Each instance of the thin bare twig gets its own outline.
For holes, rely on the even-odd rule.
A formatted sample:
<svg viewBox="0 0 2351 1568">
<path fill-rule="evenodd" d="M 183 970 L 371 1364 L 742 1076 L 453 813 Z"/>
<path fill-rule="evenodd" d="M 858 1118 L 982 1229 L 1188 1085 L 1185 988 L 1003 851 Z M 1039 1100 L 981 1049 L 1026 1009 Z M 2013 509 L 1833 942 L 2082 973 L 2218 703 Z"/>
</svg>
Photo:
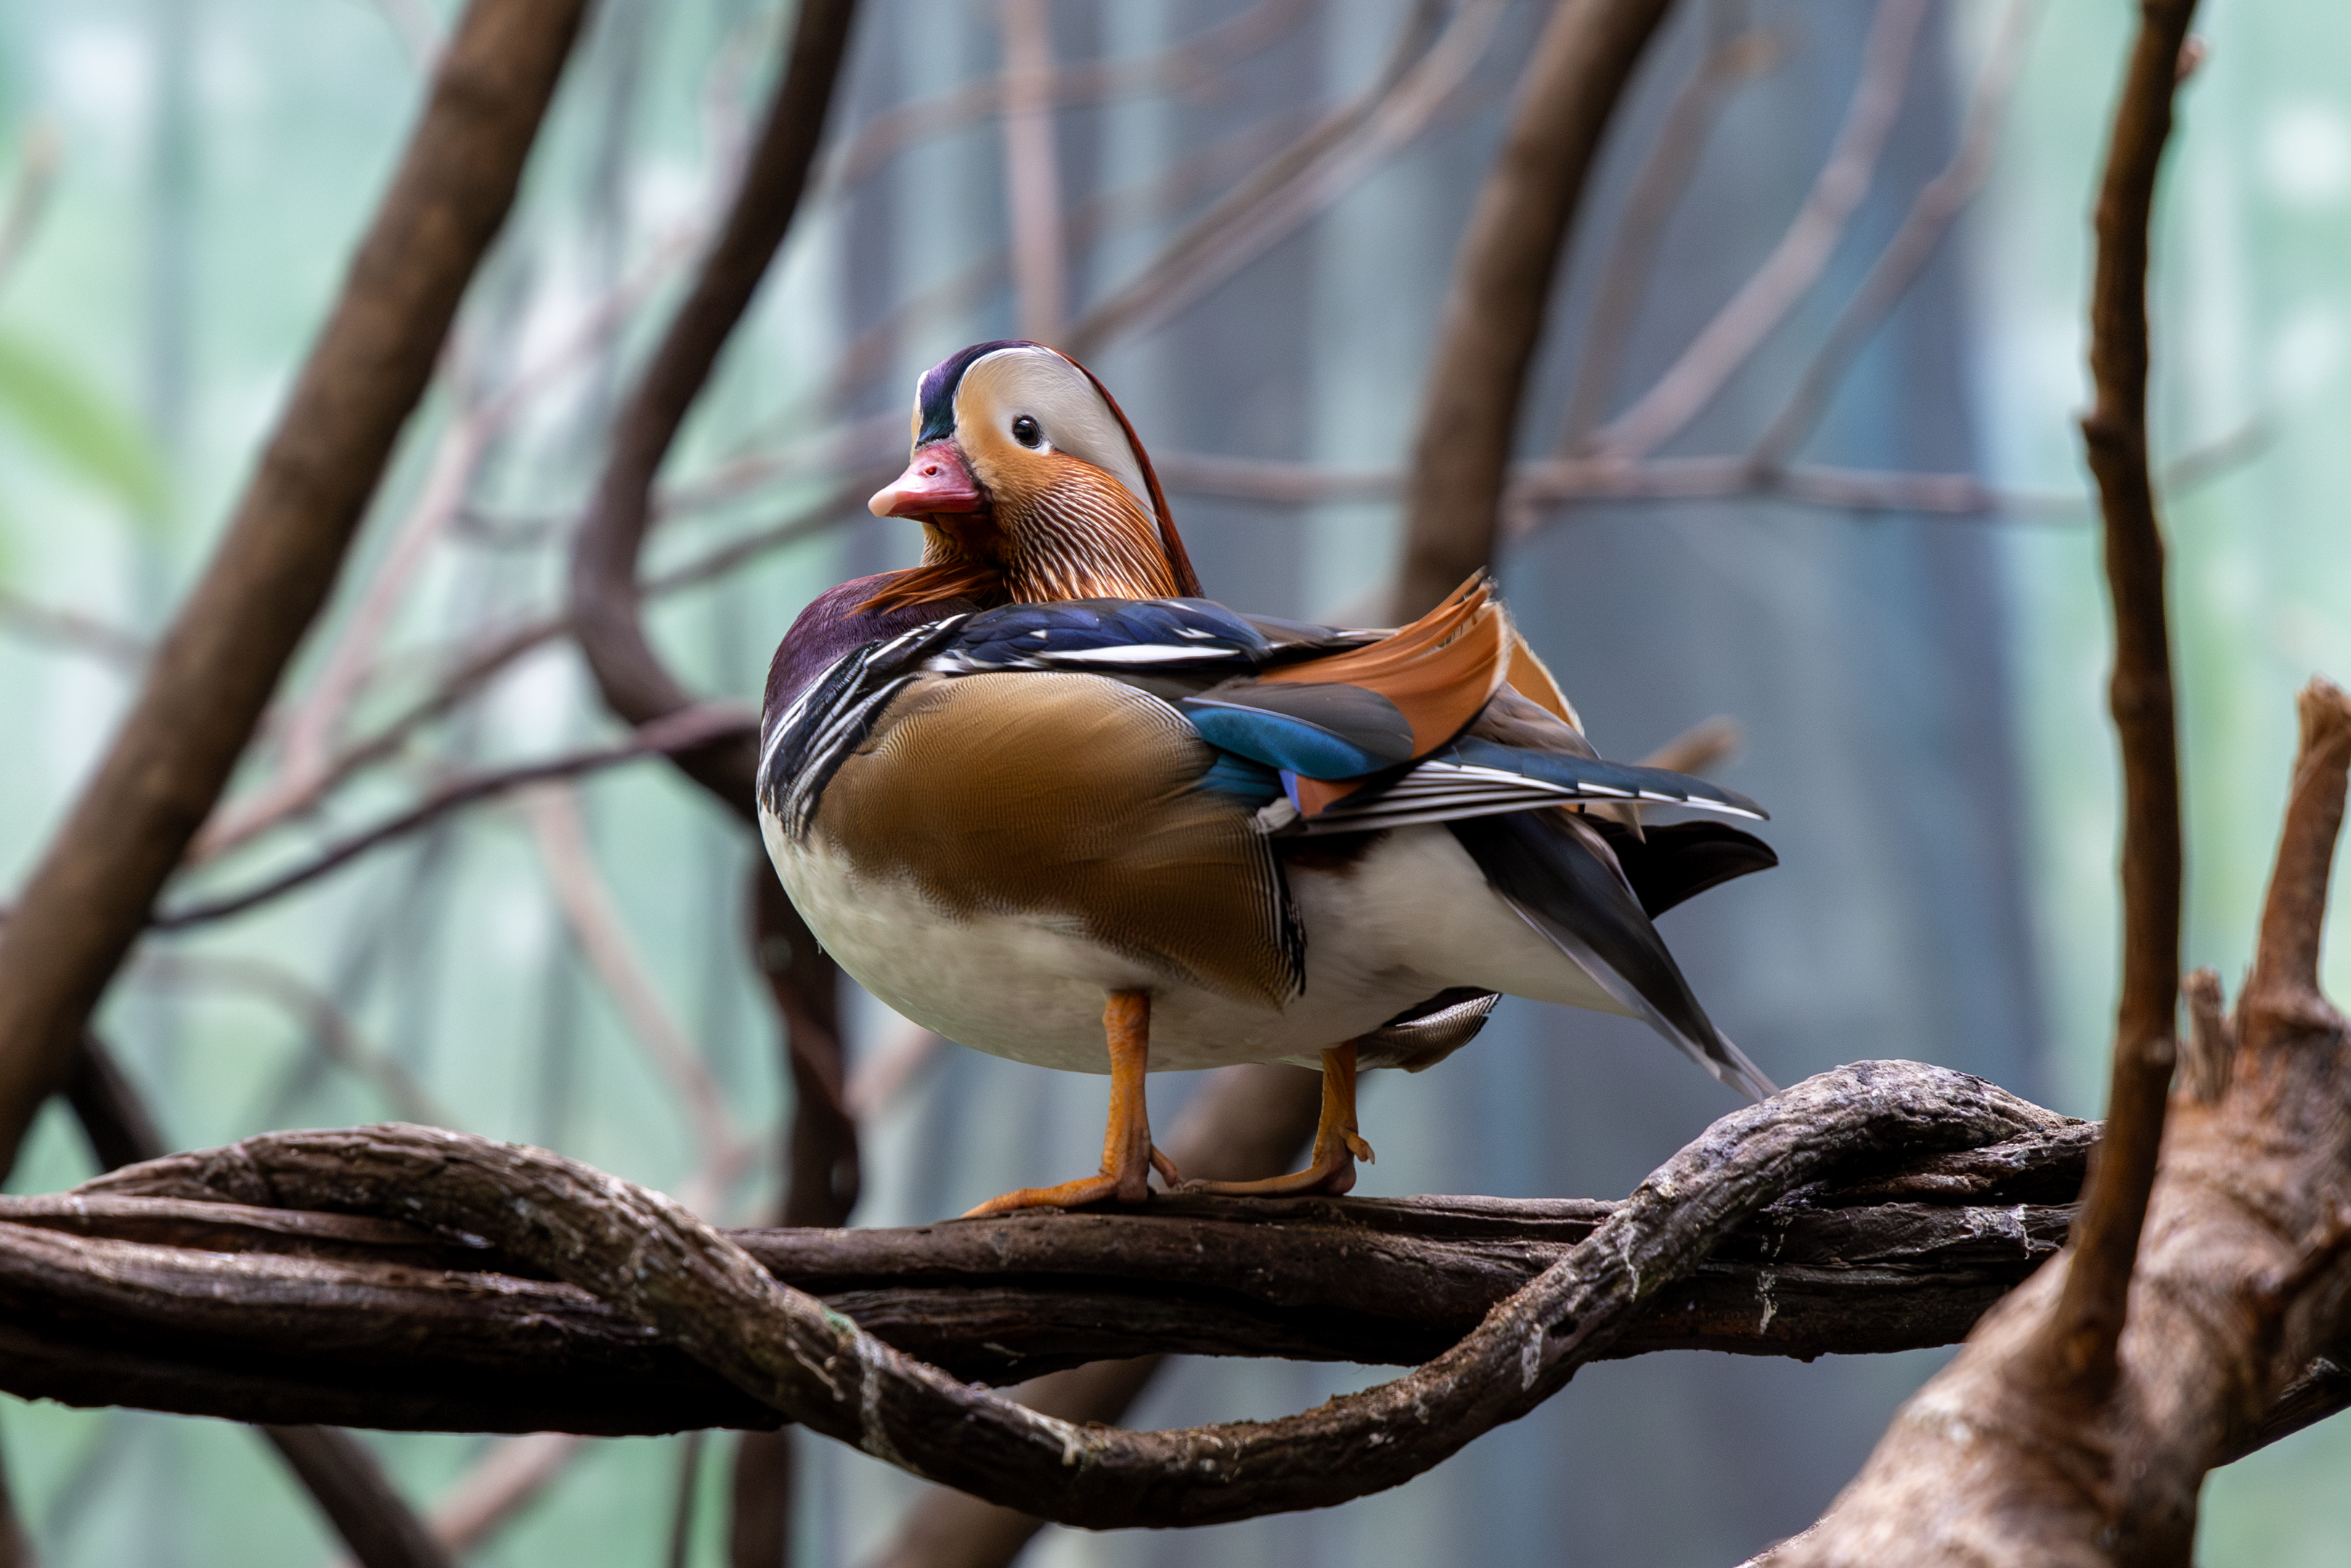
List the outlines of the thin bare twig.
<svg viewBox="0 0 2351 1568">
<path fill-rule="evenodd" d="M 277 775 L 259 789 L 217 811 L 190 848 L 189 858 L 197 862 L 218 856 L 265 831 L 315 800 L 322 776 L 332 762 L 331 747 L 349 713 L 377 672 L 377 651 L 415 579 L 459 515 L 480 468 L 506 430 L 590 352 L 611 340 L 635 305 L 688 254 L 696 225 L 684 225 L 661 243 L 634 274 L 590 307 L 537 362 L 525 367 L 494 395 L 467 403 L 441 434 L 421 490 L 372 571 L 358 602 L 341 624 L 319 675 L 284 719 Z"/>
<path fill-rule="evenodd" d="M 2146 0 L 2117 109 L 2096 216 L 2096 260 L 2091 300 L 2091 366 L 2096 398 L 2081 428 L 2102 501 L 2105 569 L 2116 632 L 2110 701 L 2122 750 L 2124 798 L 2121 867 L 2124 953 L 2105 1147 L 2086 1186 L 2064 1291 L 2041 1337 L 2062 1390 L 2085 1406 L 2105 1399 L 2119 1374 L 2116 1350 L 2127 1312 L 2129 1285 L 2157 1166 L 2175 1058 L 2184 849 L 2162 538 L 2147 447 L 2148 236 L 2155 190 L 2195 0 Z"/>
<path fill-rule="evenodd" d="M 625 723 L 643 724 L 692 706 L 694 700 L 656 653 L 643 626 L 636 566 L 649 523 L 653 480 L 684 419 L 793 220 L 827 114 L 855 9 L 854 0 L 808 0 L 795 16 L 789 56 L 717 238 L 703 259 L 691 289 L 617 418 L 604 468 L 575 544 L 569 576 L 569 620 L 605 702 Z M 746 821 L 751 817 L 752 743 L 747 738 L 715 744 L 675 757 L 679 768 Z"/>
<path fill-rule="evenodd" d="M 455 1127 L 465 1124 L 437 1102 L 400 1061 L 368 1042 L 340 1007 L 287 967 L 250 955 L 159 950 L 143 949 L 130 973 L 134 982 L 172 987 L 206 986 L 242 991 L 265 1000 L 293 1017 L 322 1056 L 375 1089 L 397 1116 L 418 1124 Z"/>
<path fill-rule="evenodd" d="M 1554 453 L 1562 456 L 1574 456 L 1607 413 L 1643 299 L 1656 273 L 1656 260 L 1664 234 L 1733 89 L 1766 69 L 1779 54 L 1779 43 L 1771 34 L 1747 26 L 1744 4 L 1717 3 L 1709 13 L 1713 37 L 1702 62 L 1677 92 L 1655 143 L 1632 183 L 1584 322 L 1583 342 Z"/>
<path fill-rule="evenodd" d="M 694 1512 L 706 1433 L 699 1429 L 685 1434 L 680 1442 L 678 1477 L 674 1492 L 665 1568 L 690 1568 Z"/>
<path fill-rule="evenodd" d="M 411 64 L 422 70 L 430 70 L 435 64 L 446 40 L 440 25 L 425 0 L 376 0 L 377 5 L 398 39 Z"/>
<path fill-rule="evenodd" d="M 1515 539 L 1548 526 L 1550 508 L 1562 502 L 1593 498 L 1640 500 L 1769 498 L 1834 510 L 1888 511 L 2086 523 L 2095 517 L 2092 497 L 1996 489 L 1970 474 L 1861 469 L 1830 465 L 1798 464 L 1762 473 L 1743 455 L 1659 457 L 1631 465 L 1583 458 L 1536 459 L 1512 465 L 1503 508 Z M 1287 505 L 1378 504 L 1401 496 L 1406 477 L 1401 469 L 1343 468 L 1311 463 L 1175 451 L 1154 454 L 1155 465 L 1168 491 Z M 2257 459 L 2275 438 L 2273 427 L 2259 420 L 2175 458 L 2163 468 L 2162 487 L 2167 495 L 2185 494 Z"/>
<path fill-rule="evenodd" d="M 1703 720 L 1680 733 L 1644 757 L 1642 765 L 1705 777 L 1737 754 L 1743 741 L 1741 727 L 1730 716 L 1719 715 Z"/>
<path fill-rule="evenodd" d="M 1047 85 L 1046 103 L 1054 108 L 1190 91 L 1294 30 L 1311 10 L 1313 0 L 1259 0 L 1259 4 L 1155 55 L 1132 59 L 1078 63 L 1053 72 Z M 877 172 L 890 160 L 921 141 L 961 130 L 1004 110 L 1004 84 L 1001 78 L 973 82 L 936 98 L 894 108 L 870 118 L 821 158 L 814 183 L 826 196 Z"/>
<path fill-rule="evenodd" d="M 1128 223 L 1156 224 L 1170 211 L 1186 210 L 1226 182 L 1284 162 L 1302 138 L 1313 137 L 1323 119 L 1290 113 L 1255 122 L 1126 187 L 1092 195 L 1072 207 L 1060 242 L 1062 255 L 1079 255 L 1114 225 Z M 958 270 L 894 303 L 846 343 L 814 396 L 780 417 L 786 427 L 850 401 L 891 366 L 903 344 L 926 323 L 960 320 L 1003 288 L 1012 275 L 1009 248 L 998 246 L 975 256 Z M 834 469 L 852 462 L 895 460 L 905 438 L 904 414 L 893 411 L 841 429 L 838 449 L 846 455 Z M 729 465 L 749 475 L 772 460 L 762 451 L 754 451 Z M 1302 131 L 1295 122 L 1303 117 L 1311 121 Z"/>
<path fill-rule="evenodd" d="M 1066 291 L 1061 247 L 1061 195 L 1051 98 L 1053 58 L 1050 0 L 999 0 L 1003 159 L 1019 334 L 1029 340 L 1052 343 L 1061 336 Z"/>
<path fill-rule="evenodd" d="M 628 761 L 708 745 L 714 738 L 756 730 L 757 719 L 728 704 L 699 705 L 641 727 L 620 743 L 587 748 L 537 762 L 504 767 L 451 780 L 436 789 L 422 801 L 385 821 L 340 840 L 309 859 L 247 890 L 158 912 L 150 922 L 154 930 L 176 930 L 217 921 L 268 903 L 333 872 L 384 844 L 402 839 L 458 810 L 531 786 L 574 778 Z"/>
<path fill-rule="evenodd" d="M 5 587 L 0 587 L 0 626 L 28 640 L 85 654 L 125 674 L 135 675 L 143 671 L 152 653 L 152 643 L 121 627 L 81 611 L 39 603 Z"/>
<path fill-rule="evenodd" d="M 17 172 L 0 216 L 0 288 L 5 287 L 28 248 L 46 214 L 62 158 L 62 141 L 54 125 L 45 119 L 33 120 L 25 133 Z"/>
<path fill-rule="evenodd" d="M 25 1531 L 10 1489 L 6 1481 L 5 1464 L 0 1464 L 0 1568 L 39 1568 L 39 1560 L 29 1536 Z"/>
<path fill-rule="evenodd" d="M 567 1433 L 536 1433 L 505 1440 L 494 1450 L 491 1458 L 470 1471 L 433 1511 L 428 1520 L 436 1535 L 455 1552 L 467 1552 L 483 1542 L 550 1485 L 588 1447 L 587 1439 Z"/>
<path fill-rule="evenodd" d="M 1862 68 L 1846 116 L 1806 200 L 1777 246 L 1646 392 L 1591 436 L 1590 449 L 1594 455 L 1627 464 L 1646 456 L 1662 445 L 1700 412 L 1816 282 L 1844 235 L 1845 225 L 1874 183 L 1877 164 L 1901 104 L 1915 44 L 1927 11 L 1926 0 L 1881 0 L 1865 44 Z"/>
<path fill-rule="evenodd" d="M 842 1096 L 845 1109 L 861 1123 L 887 1111 L 944 1057 L 947 1042 L 933 1030 L 900 1018 L 883 1034 L 849 1079 Z"/>
<path fill-rule="evenodd" d="M 351 1433 L 324 1426 L 266 1426 L 256 1428 L 295 1474 L 363 1568 L 455 1568 L 454 1559 L 394 1490 L 380 1462 Z"/>
<path fill-rule="evenodd" d="M 453 1556 L 470 1554 L 547 1490 L 587 1448 L 590 1440 L 571 1433 L 544 1432 L 501 1438 L 449 1488 L 426 1515 L 426 1527 Z"/>
<path fill-rule="evenodd" d="M 1426 5 L 1416 6 L 1380 80 L 1228 193 L 1174 236 L 1134 278 L 1090 307 L 1068 331 L 1066 345 L 1073 353 L 1089 354 L 1113 340 L 1140 332 L 1197 299 L 1365 177 L 1419 135 L 1483 57 L 1507 6 L 1507 0 L 1465 0 L 1439 35 L 1426 40 Z"/>
<path fill-rule="evenodd" d="M 1980 190 L 1991 172 L 2007 104 L 2040 10 L 2040 0 L 2010 0 L 1975 90 L 1956 152 L 1945 168 L 1920 188 L 1905 218 L 1844 308 L 1784 404 L 1752 450 L 1751 461 L 1766 470 L 1782 467 L 1816 425 L 1852 362 L 1932 258 L 1954 221 Z"/>
<path fill-rule="evenodd" d="M 558 904 L 594 970 L 650 1061 L 679 1095 L 693 1128 L 693 1146 L 703 1152 L 705 1165 L 680 1186 L 679 1201 L 695 1213 L 715 1214 L 747 1167 L 752 1151 L 727 1106 L 727 1097 L 661 994 L 595 864 L 575 793 L 568 784 L 549 783 L 533 786 L 521 804 Z"/>
</svg>

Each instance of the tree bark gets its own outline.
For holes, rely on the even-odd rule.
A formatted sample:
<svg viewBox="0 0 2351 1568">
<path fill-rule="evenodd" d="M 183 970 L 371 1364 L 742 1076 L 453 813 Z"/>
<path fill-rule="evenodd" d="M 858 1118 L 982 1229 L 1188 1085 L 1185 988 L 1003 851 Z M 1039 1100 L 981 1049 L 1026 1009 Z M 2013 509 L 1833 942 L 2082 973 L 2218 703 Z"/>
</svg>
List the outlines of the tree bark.
<svg viewBox="0 0 2351 1568">
<path fill-rule="evenodd" d="M 585 0 L 474 0 L 444 52 L 423 114 L 219 549 L 166 635 L 109 751 L 37 867 L 0 942 L 0 1174 L 10 1168 L 35 1112 L 68 1077 L 88 1019 L 193 834 L 208 816 L 295 648 L 324 603 L 400 432 L 422 394 L 465 288 L 509 209 L 528 154 L 578 28 Z"/>
<path fill-rule="evenodd" d="M 2317 938 L 2351 753 L 2351 702 L 2331 687 L 2315 687 L 2303 698 L 2304 742 L 2252 976 L 2237 1010 L 2238 1052 L 2225 1093 L 2209 1104 L 2184 1089 L 2174 1096 L 2108 1396 L 2085 1410 L 2074 1391 L 2040 1377 L 2070 1274 L 2071 1254 L 2053 1261 L 1987 1316 L 1959 1357 L 1900 1412 L 1862 1473 L 1817 1527 L 1767 1560 L 1804 1568 L 1891 1562 L 1970 1565 L 2182 1564 L 2191 1561 L 2197 1496 L 2206 1471 L 2239 1453 L 2262 1424 L 2284 1425 L 2311 1391 L 2342 1387 L 2340 1347 L 2351 1334 L 2351 1220 L 2340 1197 L 2351 1160 L 2351 1031 L 2316 988 Z"/>
<path fill-rule="evenodd" d="M 1927 1152 L 1980 1147 L 2055 1132 L 2065 1124 L 1978 1080 L 1917 1064 L 1877 1062 L 1834 1070 L 1720 1120 L 1437 1357 L 1402 1378 L 1284 1420 L 1155 1433 L 1079 1427 L 1040 1416 L 888 1348 L 841 1312 L 778 1281 L 749 1253 L 664 1198 L 549 1153 L 412 1126 L 266 1135 L 204 1155 L 178 1156 L 89 1184 L 77 1200 L 133 1196 L 235 1200 L 399 1218 L 455 1239 L 482 1238 L 520 1267 L 550 1272 L 686 1352 L 761 1405 L 903 1467 L 997 1500 L 1089 1528 L 1195 1524 L 1335 1502 L 1395 1484 L 1434 1465 L 1484 1431 L 1530 1411 L 1624 1336 L 1642 1312 L 1703 1261 L 1722 1238 L 1797 1188 Z M 955 1243 L 999 1256 L 1021 1232 L 1008 1221 L 952 1227 Z M 1330 1255 L 1339 1281 L 1359 1285 L 1371 1248 L 1343 1246 Z M 102 1291 L 121 1270 L 51 1266 L 72 1288 Z M 1771 1301 L 1744 1303 L 1740 1316 L 1770 1325 L 1776 1313 Z M 1079 1235 L 1086 1216 L 1054 1219 L 1053 1238 Z M 38 1258 L 41 1233 L 23 1230 L 15 1252 Z M 285 1292 L 296 1307 L 316 1306 L 320 1292 L 295 1286 Z"/>
<path fill-rule="evenodd" d="M 2165 590 L 2165 556 L 2147 460 L 2147 425 L 2148 235 L 2153 198 L 2195 0 L 2147 0 L 2119 100 L 2096 217 L 2097 257 L 2091 300 L 2091 369 L 2097 395 L 2081 428 L 2103 506 L 2105 564 L 2116 631 L 2110 704 L 2119 737 L 2125 793 L 2120 873 L 2124 936 L 2120 998 L 2112 1061 L 2105 1149 L 2087 1187 L 2061 1301 L 2048 1329 L 2049 1375 L 2085 1409 L 2109 1396 L 2117 1375 L 2116 1344 L 2124 1329 L 2133 1263 L 2156 1171 L 2176 1052 L 2183 855 L 2176 726 Z"/>
<path fill-rule="evenodd" d="M 382 1222 L 238 1206 L 88 1195 L 9 1201 L 0 1208 L 0 1291 L 16 1334 L 0 1354 L 0 1386 L 77 1403 L 128 1403 L 261 1421 L 608 1434 L 769 1422 L 755 1406 L 712 1402 L 716 1384 L 584 1291 L 533 1277 L 518 1263 Z M 1590 1201 L 1183 1199 L 1135 1215 L 1046 1215 L 893 1230 L 754 1230 L 726 1233 L 771 1274 L 853 1318 L 880 1339 L 956 1375 L 1002 1384 L 1060 1366 L 1165 1350 L 1410 1365 L 1441 1353 L 1616 1212 L 1617 1205 Z M 1951 1343 L 2058 1245 L 2071 1211 L 2015 1197 L 2079 1179 L 2080 1145 L 2040 1173 L 1971 1204 L 1885 1202 L 1779 1213 L 1732 1234 L 1689 1277 L 1656 1293 L 1614 1349 L 1624 1355 L 1684 1347 L 1804 1357 Z M 139 1355 L 109 1372 L 106 1350 L 131 1343 Z"/>
<path fill-rule="evenodd" d="M 1299 1166 L 1319 1120 L 1322 1073 L 1280 1064 L 1251 1064 L 1217 1070 L 1166 1134 L 1161 1145 L 1186 1176 L 1211 1180 L 1247 1180 L 1276 1176 Z M 933 1487 L 914 1503 L 889 1541 L 868 1559 L 864 1568 L 1005 1568 L 1048 1521 L 1017 1509 L 1000 1506 L 947 1488 Z M 1160 1371 L 1165 1359 L 1155 1353 L 1124 1360 L 1098 1361 L 1032 1379 L 1008 1391 L 1019 1403 L 1061 1420 L 1117 1424 Z"/>
<path fill-rule="evenodd" d="M 262 1425 L 258 1427 L 364 1568 L 450 1568 L 450 1554 L 392 1485 L 373 1454 L 347 1433 L 319 1426 Z M 67 1092 L 97 1162 L 109 1170 L 163 1157 L 169 1149 L 147 1107 L 102 1042 L 94 1037 L 84 1040 Z"/>
</svg>

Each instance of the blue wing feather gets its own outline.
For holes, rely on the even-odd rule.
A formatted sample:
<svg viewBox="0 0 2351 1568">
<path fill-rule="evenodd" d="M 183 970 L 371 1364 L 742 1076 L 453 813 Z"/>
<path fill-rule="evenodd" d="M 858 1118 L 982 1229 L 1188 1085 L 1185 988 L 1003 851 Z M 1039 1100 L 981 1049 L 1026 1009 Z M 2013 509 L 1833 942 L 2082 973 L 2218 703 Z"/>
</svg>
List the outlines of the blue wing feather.
<svg viewBox="0 0 2351 1568">
<path fill-rule="evenodd" d="M 1348 737 L 1303 717 L 1261 708 L 1232 706 L 1207 698 L 1186 698 L 1177 705 L 1195 728 L 1210 745 L 1270 768 L 1314 779 L 1351 779 L 1371 773 L 1398 759 L 1375 753 Z"/>
</svg>

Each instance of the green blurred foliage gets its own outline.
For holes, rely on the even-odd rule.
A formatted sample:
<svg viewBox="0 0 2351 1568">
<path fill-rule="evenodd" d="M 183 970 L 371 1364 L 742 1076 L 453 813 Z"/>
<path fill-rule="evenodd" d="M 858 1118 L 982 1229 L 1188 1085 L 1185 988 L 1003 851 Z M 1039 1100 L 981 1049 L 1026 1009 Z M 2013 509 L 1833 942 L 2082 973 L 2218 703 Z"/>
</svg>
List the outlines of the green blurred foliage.
<svg viewBox="0 0 2351 1568">
<path fill-rule="evenodd" d="M 0 423 L 72 476 L 119 504 L 128 517 L 146 528 L 159 527 L 167 515 L 167 484 L 162 457 L 142 428 L 79 373 L 68 361 L 14 331 L 0 328 Z"/>
</svg>

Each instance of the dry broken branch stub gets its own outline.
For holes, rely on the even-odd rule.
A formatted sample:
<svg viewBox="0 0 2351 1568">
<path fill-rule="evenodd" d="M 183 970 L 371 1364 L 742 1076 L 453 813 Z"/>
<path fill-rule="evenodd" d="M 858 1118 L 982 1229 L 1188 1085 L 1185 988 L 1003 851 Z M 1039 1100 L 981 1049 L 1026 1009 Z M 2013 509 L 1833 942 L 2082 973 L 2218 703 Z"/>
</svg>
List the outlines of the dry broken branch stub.
<svg viewBox="0 0 2351 1568">
<path fill-rule="evenodd" d="M 2059 1258 L 1990 1313 L 1959 1356 L 1898 1415 L 1867 1467 L 1822 1523 L 1771 1560 L 1781 1564 L 1855 1564 L 1890 1561 L 2007 1565 L 2189 1563 L 2198 1494 L 2206 1471 L 2245 1452 L 2255 1435 L 2285 1432 L 2315 1418 L 2308 1402 L 2339 1398 L 2351 1319 L 2351 1262 L 2341 1187 L 2351 1165 L 2351 1033 L 2316 988 L 2315 955 L 2351 750 L 2351 699 L 2317 683 L 2302 698 L 2304 738 L 2253 971 L 2236 1019 L 2238 1059 L 2217 1103 L 2176 1095 L 2137 1259 L 2114 1395 L 2087 1412 L 2030 1377 L 2066 1281 L 2070 1255 Z"/>
<path fill-rule="evenodd" d="M 1976 1079 L 1916 1063 L 1866 1063 L 1834 1071 L 1718 1122 L 1528 1283 L 1490 1310 L 1464 1340 L 1406 1376 L 1283 1421 L 1154 1433 L 1078 1427 L 1039 1416 L 889 1348 L 833 1309 L 775 1281 L 749 1253 L 661 1197 L 549 1154 L 416 1127 L 266 1135 L 209 1155 L 179 1156 L 83 1188 L 84 1198 L 140 1194 L 323 1207 L 409 1220 L 452 1237 L 480 1236 L 520 1266 L 555 1274 L 691 1354 L 754 1401 L 914 1471 L 1061 1521 L 1097 1526 L 1192 1524 L 1332 1503 L 1393 1485 L 1429 1468 L 1490 1427 L 1524 1414 L 1563 1385 L 1577 1365 L 1610 1351 L 1647 1308 L 1730 1232 L 1787 1193 L 1855 1166 L 1879 1170 L 1901 1156 L 2004 1143 L 2059 1130 L 2064 1122 Z M 19 1232 L 16 1256 L 64 1244 Z M 98 1276 L 64 1265 L 66 1280 L 97 1289 Z"/>
</svg>

